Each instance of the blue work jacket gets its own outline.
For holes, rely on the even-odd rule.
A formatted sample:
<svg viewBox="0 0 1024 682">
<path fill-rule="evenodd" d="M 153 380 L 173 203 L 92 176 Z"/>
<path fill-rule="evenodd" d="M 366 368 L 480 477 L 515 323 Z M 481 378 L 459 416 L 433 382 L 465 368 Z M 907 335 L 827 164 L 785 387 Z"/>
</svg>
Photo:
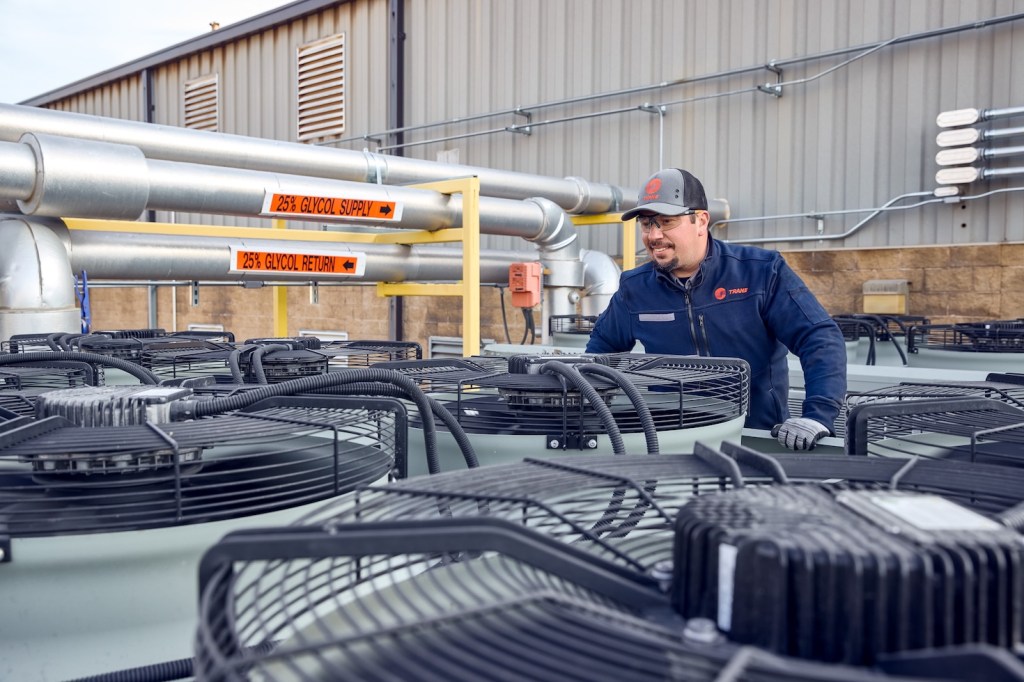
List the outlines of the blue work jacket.
<svg viewBox="0 0 1024 682">
<path fill-rule="evenodd" d="M 684 281 L 659 271 L 649 262 L 621 274 L 618 290 L 597 320 L 586 348 L 587 353 L 629 352 L 639 340 L 647 353 L 743 358 L 751 367 L 750 405 L 745 427 L 767 429 L 788 419 L 789 375 L 787 349 L 799 357 L 803 369 L 806 395 L 802 415 L 822 423 L 834 434 L 834 423 L 846 393 L 846 354 L 844 338 L 836 323 L 777 251 L 720 242 L 709 237 L 708 253 L 694 276 Z"/>
</svg>

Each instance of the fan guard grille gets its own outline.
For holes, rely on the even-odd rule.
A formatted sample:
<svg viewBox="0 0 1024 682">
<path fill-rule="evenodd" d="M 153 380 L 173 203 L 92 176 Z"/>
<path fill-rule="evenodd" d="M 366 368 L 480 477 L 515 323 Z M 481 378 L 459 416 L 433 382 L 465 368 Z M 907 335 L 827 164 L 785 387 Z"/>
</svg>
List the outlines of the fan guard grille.
<svg viewBox="0 0 1024 682">
<path fill-rule="evenodd" d="M 241 517 L 296 506 L 333 497 L 388 475 L 406 456 L 406 412 L 401 402 L 391 399 L 300 397 L 281 397 L 265 400 L 238 412 L 189 422 L 84 428 L 55 416 L 0 431 L 0 533 L 16 537 L 161 527 Z"/>
<path fill-rule="evenodd" d="M 1024 480 L 1007 480 L 1001 468 L 925 461 L 910 469 L 901 461 L 853 457 L 790 455 L 771 459 L 731 445 L 731 457 L 699 447 L 698 456 L 572 457 L 572 464 L 539 459 L 419 478 L 353 492 L 286 528 L 234 533 L 208 552 L 200 567 L 201 609 L 197 646 L 197 680 L 258 679 L 414 678 L 475 679 L 505 674 L 535 679 L 716 679 L 726 666 L 738 667 L 744 679 L 876 679 L 869 671 L 786 659 L 728 645 L 696 647 L 683 636 L 683 624 L 657 596 L 665 560 L 671 565 L 672 517 L 691 497 L 744 486 L 831 479 L 830 488 L 936 490 L 988 513 L 1009 509 L 1024 495 Z"/>
</svg>

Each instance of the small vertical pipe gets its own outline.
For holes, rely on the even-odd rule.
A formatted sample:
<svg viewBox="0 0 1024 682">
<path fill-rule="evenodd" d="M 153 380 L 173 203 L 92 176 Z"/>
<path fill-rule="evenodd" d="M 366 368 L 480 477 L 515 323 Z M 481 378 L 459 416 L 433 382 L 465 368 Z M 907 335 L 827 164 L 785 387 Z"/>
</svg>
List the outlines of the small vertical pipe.
<svg viewBox="0 0 1024 682">
<path fill-rule="evenodd" d="M 404 28 L 405 0 L 389 0 L 389 10 L 388 85 L 387 128 L 392 131 L 404 127 L 404 89 L 405 85 L 404 48 L 406 36 Z M 400 341 L 404 339 L 403 308 L 403 296 L 394 296 L 389 298 L 389 339 Z M 388 135 L 387 145 L 400 145 L 391 151 L 392 155 L 403 156 L 404 133 L 400 131 Z"/>
<path fill-rule="evenodd" d="M 155 330 L 158 326 L 158 286 L 150 284 L 148 288 L 148 327 Z"/>
<path fill-rule="evenodd" d="M 153 91 L 153 79 L 151 69 L 147 68 L 142 71 L 141 76 L 143 116 L 144 121 L 148 123 L 154 123 L 155 101 Z M 153 210 L 146 210 L 146 222 L 156 222 L 156 212 Z"/>
</svg>

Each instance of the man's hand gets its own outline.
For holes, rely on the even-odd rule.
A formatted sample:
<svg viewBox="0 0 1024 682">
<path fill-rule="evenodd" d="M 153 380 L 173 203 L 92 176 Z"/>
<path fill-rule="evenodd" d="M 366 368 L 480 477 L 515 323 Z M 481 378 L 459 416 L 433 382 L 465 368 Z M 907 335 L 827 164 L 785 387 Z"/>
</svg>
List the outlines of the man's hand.
<svg viewBox="0 0 1024 682">
<path fill-rule="evenodd" d="M 813 419 L 799 417 L 787 419 L 778 429 L 777 436 L 778 441 L 787 448 L 794 450 L 812 450 L 821 438 L 829 435 L 830 431 L 824 426 Z"/>
</svg>

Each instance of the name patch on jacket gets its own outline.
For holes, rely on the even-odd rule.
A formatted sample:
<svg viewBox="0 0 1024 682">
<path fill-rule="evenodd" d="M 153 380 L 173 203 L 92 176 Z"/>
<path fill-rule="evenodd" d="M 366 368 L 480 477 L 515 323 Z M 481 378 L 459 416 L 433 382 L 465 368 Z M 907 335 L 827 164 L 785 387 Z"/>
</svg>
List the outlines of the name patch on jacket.
<svg viewBox="0 0 1024 682">
<path fill-rule="evenodd" d="M 639 313 L 639 322 L 670 322 L 675 320 L 675 313 L 670 312 L 668 313 Z"/>
</svg>

